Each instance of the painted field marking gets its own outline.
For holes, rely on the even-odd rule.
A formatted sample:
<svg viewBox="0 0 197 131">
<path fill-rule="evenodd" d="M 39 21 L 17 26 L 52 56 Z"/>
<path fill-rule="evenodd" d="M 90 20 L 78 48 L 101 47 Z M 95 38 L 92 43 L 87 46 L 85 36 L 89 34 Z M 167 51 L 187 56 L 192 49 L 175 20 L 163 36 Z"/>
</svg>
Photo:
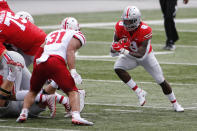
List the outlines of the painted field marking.
<svg viewBox="0 0 197 131">
<path fill-rule="evenodd" d="M 113 109 L 104 109 L 104 111 L 112 111 L 117 112 L 128 113 L 132 112 L 133 113 L 139 112 L 137 113 L 142 112 L 144 111 L 140 110 L 127 110 Z"/>
<path fill-rule="evenodd" d="M 80 131 L 78 130 L 72 130 L 62 129 L 48 128 L 41 128 L 27 127 L 23 127 L 19 126 L 21 127 L 13 126 L 0 126 L 0 128 L 4 128 L 15 129 L 19 129 L 32 130 L 36 130 L 49 131 Z"/>
<path fill-rule="evenodd" d="M 87 27 L 89 28 L 96 27 L 113 26 L 117 23 L 115 22 L 99 22 L 101 23 L 97 22 L 99 23 L 86 23 L 82 24 L 84 23 L 80 24 L 81 29 L 82 28 Z M 192 18 L 188 19 L 187 18 L 183 19 L 175 19 L 175 22 L 178 23 L 197 23 L 197 18 Z M 145 23 L 153 25 L 163 25 L 163 20 L 147 20 L 149 21 L 144 21 Z M 44 29 L 56 29 L 60 28 L 60 25 L 50 25 L 48 26 L 39 26 L 39 28 Z"/>
<path fill-rule="evenodd" d="M 105 82 L 116 83 L 124 83 L 122 81 L 118 80 L 101 80 L 87 79 L 83 79 L 84 81 L 97 82 L 102 82 L 107 83 Z M 171 85 L 180 86 L 196 86 L 197 84 L 193 83 L 195 84 L 186 83 L 182 84 L 184 83 L 170 83 Z M 148 84 L 159 85 L 155 82 L 144 82 L 136 81 L 136 83 L 143 84 Z"/>
</svg>

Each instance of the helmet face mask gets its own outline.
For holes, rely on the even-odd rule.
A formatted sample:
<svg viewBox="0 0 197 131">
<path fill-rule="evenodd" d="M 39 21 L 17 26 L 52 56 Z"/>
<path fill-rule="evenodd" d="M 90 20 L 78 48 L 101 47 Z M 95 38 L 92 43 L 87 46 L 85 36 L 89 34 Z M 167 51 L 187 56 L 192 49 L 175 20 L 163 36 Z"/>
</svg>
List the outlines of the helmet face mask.
<svg viewBox="0 0 197 131">
<path fill-rule="evenodd" d="M 61 28 L 65 29 L 76 30 L 74 31 L 79 31 L 80 29 L 78 22 L 75 18 L 71 17 L 66 17 L 66 18 L 62 20 L 61 27 Z"/>
<path fill-rule="evenodd" d="M 123 25 L 125 28 L 125 30 L 129 31 L 133 31 L 138 28 L 139 24 L 140 26 L 141 18 L 141 14 L 138 8 L 134 6 L 129 6 L 125 8 L 123 13 L 122 15 Z"/>
</svg>

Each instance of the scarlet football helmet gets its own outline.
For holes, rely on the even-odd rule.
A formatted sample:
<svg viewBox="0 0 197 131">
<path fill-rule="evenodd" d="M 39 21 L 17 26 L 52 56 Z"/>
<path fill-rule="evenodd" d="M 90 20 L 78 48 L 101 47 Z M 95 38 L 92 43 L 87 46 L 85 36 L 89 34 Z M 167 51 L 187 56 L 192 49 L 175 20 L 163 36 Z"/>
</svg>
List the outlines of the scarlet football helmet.
<svg viewBox="0 0 197 131">
<path fill-rule="evenodd" d="M 141 18 L 141 14 L 139 9 L 135 6 L 127 6 L 124 10 L 122 16 L 123 24 L 125 28 L 125 30 L 130 31 L 132 31 L 136 29 L 140 24 Z"/>
<path fill-rule="evenodd" d="M 62 20 L 61 27 L 61 28 L 65 29 L 76 30 L 74 31 L 79 31 L 80 29 L 78 22 L 75 18 L 71 17 L 66 17 L 66 18 Z"/>
<path fill-rule="evenodd" d="M 24 11 L 20 11 L 16 13 L 15 16 L 19 18 L 27 19 L 28 20 L 32 23 L 34 23 L 34 19 L 33 18 L 28 12 Z"/>
</svg>

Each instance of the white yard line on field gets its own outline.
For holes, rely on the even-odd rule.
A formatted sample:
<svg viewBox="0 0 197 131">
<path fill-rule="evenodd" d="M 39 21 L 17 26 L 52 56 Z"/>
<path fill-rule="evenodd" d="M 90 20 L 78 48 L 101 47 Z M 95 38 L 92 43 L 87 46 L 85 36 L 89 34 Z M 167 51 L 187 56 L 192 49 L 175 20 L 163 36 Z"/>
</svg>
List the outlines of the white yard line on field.
<svg viewBox="0 0 197 131">
<path fill-rule="evenodd" d="M 79 60 L 83 60 L 98 61 L 113 61 L 111 62 L 117 61 L 115 60 L 119 57 L 111 57 L 110 55 L 96 56 L 88 56 L 76 55 L 76 58 Z M 197 64 L 197 63 L 188 63 L 174 62 L 167 62 L 159 61 L 160 64 L 176 65 L 183 65 L 192 66 L 196 66 Z M 155 52 L 154 51 L 155 55 L 159 55 L 170 54 L 175 53 L 173 52 Z"/>
<path fill-rule="evenodd" d="M 100 27 L 113 26 L 117 23 L 115 22 L 101 22 L 99 23 L 88 23 L 80 24 L 81 29 L 82 28 L 87 27 L 85 28 Z M 177 19 L 175 20 L 177 24 L 178 23 L 197 23 L 197 18 L 192 18 L 190 19 Z M 146 23 L 152 25 L 163 25 L 163 20 L 151 20 L 147 21 L 143 21 Z M 51 25 L 47 26 L 38 26 L 42 29 L 56 29 L 60 28 L 60 25 Z"/>
<path fill-rule="evenodd" d="M 187 32 L 196 33 L 197 31 L 197 30 L 193 29 L 178 29 L 178 32 Z M 100 29 L 105 29 L 114 30 L 114 26 L 105 26 L 103 27 L 93 27 L 91 28 Z M 153 27 L 153 29 L 152 27 L 153 31 L 165 31 L 164 28 L 158 27 Z M 162 27 L 163 27 L 163 26 L 162 25 Z"/>
<path fill-rule="evenodd" d="M 84 104 L 91 105 L 95 105 L 110 106 L 116 106 L 125 107 L 123 106 L 128 107 L 135 107 L 148 108 L 159 109 L 163 109 L 172 110 L 172 107 L 168 106 L 170 107 L 166 107 L 152 106 L 143 106 L 143 107 L 139 105 L 139 106 L 134 105 L 130 105 L 118 104 L 105 104 L 101 103 L 103 104 L 99 103 L 86 103 Z M 197 110 L 197 107 L 184 107 L 184 109 L 191 110 Z"/>
<path fill-rule="evenodd" d="M 111 42 L 105 41 L 87 41 L 88 44 L 105 44 L 109 45 L 112 44 L 112 40 Z M 185 48 L 197 48 L 197 46 L 193 45 L 176 45 L 176 47 Z M 162 47 L 165 45 L 163 44 L 151 44 L 153 46 L 158 47 Z M 170 52 L 169 50 L 168 52 Z"/>
<path fill-rule="evenodd" d="M 127 110 L 113 109 L 105 109 L 103 110 L 108 111 L 112 112 L 110 111 L 117 112 L 122 112 L 126 113 L 135 112 L 136 113 L 137 111 L 138 113 L 143 111 L 141 110 Z"/>
<path fill-rule="evenodd" d="M 85 57 L 81 58 L 83 57 L 79 58 L 81 57 L 77 57 L 78 60 L 82 60 L 95 61 L 102 61 L 111 62 L 115 62 L 116 61 L 116 57 L 114 58 L 109 59 L 107 58 L 102 58 L 102 55 L 99 59 L 99 57 L 97 58 L 95 57 L 91 58 L 89 56 Z M 173 62 L 169 62 L 159 61 L 160 64 L 174 65 L 178 65 L 193 66 L 197 66 L 197 63 L 187 63 Z"/>
<path fill-rule="evenodd" d="M 83 79 L 84 81 L 97 82 L 102 82 L 107 83 L 105 82 L 116 83 L 124 83 L 122 81 L 118 80 L 101 80 L 87 79 Z M 182 84 L 184 83 L 170 83 L 171 85 L 180 86 L 196 86 L 196 84 L 188 83 Z M 150 84 L 159 85 L 155 82 L 142 82 L 136 81 L 136 83 L 145 84 Z"/>
<path fill-rule="evenodd" d="M 13 126 L 0 126 L 0 128 L 4 128 L 9 129 L 7 128 L 12 129 L 20 129 L 31 130 L 35 130 L 39 131 L 37 130 L 48 131 L 80 131 L 78 130 L 74 130 L 62 129 L 48 128 L 42 128 L 28 127 L 23 127 L 19 126 L 21 127 Z"/>
<path fill-rule="evenodd" d="M 113 57 L 109 55 L 97 56 L 88 56 L 78 55 L 77 53 L 76 57 L 80 59 L 81 58 L 92 58 L 96 59 L 105 58 L 111 58 Z M 165 51 L 167 52 L 163 51 L 161 52 L 154 52 L 155 55 L 158 55 L 163 54 L 161 55 L 166 54 L 172 54 L 175 52 Z"/>
</svg>

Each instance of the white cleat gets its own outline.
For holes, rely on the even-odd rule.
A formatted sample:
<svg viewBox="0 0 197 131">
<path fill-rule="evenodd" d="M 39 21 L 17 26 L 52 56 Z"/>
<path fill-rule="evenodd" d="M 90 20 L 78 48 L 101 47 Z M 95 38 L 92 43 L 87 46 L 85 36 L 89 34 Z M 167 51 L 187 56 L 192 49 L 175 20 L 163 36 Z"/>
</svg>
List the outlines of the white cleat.
<svg viewBox="0 0 197 131">
<path fill-rule="evenodd" d="M 77 125 L 84 125 L 91 126 L 95 123 L 91 122 L 90 122 L 80 117 L 76 118 L 72 118 L 72 124 Z"/>
<path fill-rule="evenodd" d="M 143 90 L 142 90 L 138 93 L 140 94 L 137 94 L 140 105 L 140 106 L 144 106 L 145 102 L 146 104 L 146 99 L 145 98 L 147 94 L 147 92 Z"/>
<path fill-rule="evenodd" d="M 179 104 L 178 103 L 174 103 L 173 105 L 173 109 L 177 112 L 184 112 L 184 108 Z"/>
<path fill-rule="evenodd" d="M 47 105 L 50 111 L 50 115 L 53 119 L 55 117 L 56 113 L 56 101 L 57 97 L 54 93 L 53 95 L 46 95 L 46 99 Z"/>
<path fill-rule="evenodd" d="M 27 114 L 23 113 L 24 114 L 19 114 L 21 115 L 17 118 L 16 122 L 21 123 L 25 122 L 27 119 Z"/>
</svg>

